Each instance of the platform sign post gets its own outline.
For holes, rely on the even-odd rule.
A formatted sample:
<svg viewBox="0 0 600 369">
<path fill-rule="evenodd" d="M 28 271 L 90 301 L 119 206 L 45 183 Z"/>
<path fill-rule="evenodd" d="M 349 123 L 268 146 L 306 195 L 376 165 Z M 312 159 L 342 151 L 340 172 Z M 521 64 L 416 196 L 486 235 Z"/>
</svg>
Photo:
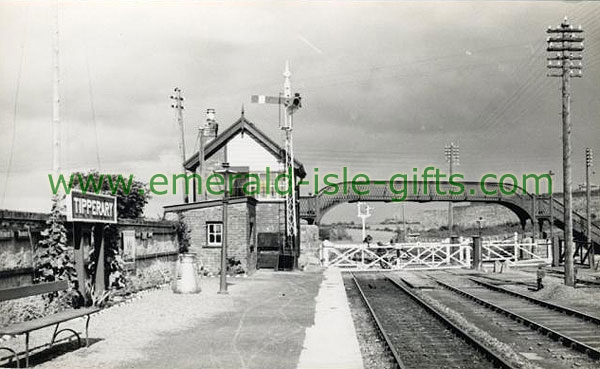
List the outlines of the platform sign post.
<svg viewBox="0 0 600 369">
<path fill-rule="evenodd" d="M 74 258 L 77 277 L 78 289 L 82 296 L 86 296 L 85 239 L 83 235 L 84 229 L 90 229 L 90 240 L 94 245 L 94 256 L 96 259 L 96 269 L 94 281 L 95 291 L 96 296 L 101 296 L 105 289 L 105 284 L 106 278 L 104 265 L 105 253 L 104 230 L 108 224 L 117 224 L 117 206 L 116 197 L 91 193 L 85 193 L 73 191 L 67 195 L 66 201 L 67 205 L 66 217 L 68 222 L 73 222 L 73 230 Z"/>
<path fill-rule="evenodd" d="M 73 191 L 67 196 L 67 221 L 74 222 L 108 223 L 117 224 L 117 208 L 116 197 L 104 195 L 85 193 Z"/>
</svg>

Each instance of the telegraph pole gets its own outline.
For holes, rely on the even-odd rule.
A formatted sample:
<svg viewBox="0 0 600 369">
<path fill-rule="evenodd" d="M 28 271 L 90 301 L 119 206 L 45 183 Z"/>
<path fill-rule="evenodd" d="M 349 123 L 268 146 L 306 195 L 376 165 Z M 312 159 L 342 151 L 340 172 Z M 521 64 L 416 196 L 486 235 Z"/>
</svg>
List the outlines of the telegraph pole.
<svg viewBox="0 0 600 369">
<path fill-rule="evenodd" d="M 52 144 L 53 148 L 53 172 L 55 175 L 59 174 L 61 167 L 60 160 L 61 144 L 60 103 L 60 80 L 59 57 L 59 38 L 58 15 L 59 5 L 58 0 L 56 1 L 55 18 L 55 29 L 53 37 L 53 118 L 52 122 L 53 142 Z"/>
<path fill-rule="evenodd" d="M 595 251 L 592 243 L 591 236 L 591 192 L 590 173 L 590 169 L 593 165 L 592 160 L 592 151 L 590 148 L 586 148 L 586 241 L 589 251 L 588 256 L 590 269 L 594 269 L 595 265 L 594 261 L 595 255 Z"/>
<path fill-rule="evenodd" d="M 566 17 L 558 27 L 549 27 L 546 32 L 550 35 L 547 39 L 548 44 L 547 51 L 555 53 L 548 57 L 549 77 L 560 77 L 562 81 L 562 125 L 563 147 L 563 179 L 564 213 L 565 263 L 565 285 L 574 286 L 575 282 L 573 259 L 574 250 L 573 239 L 572 196 L 571 150 L 570 95 L 570 77 L 581 77 L 583 42 L 581 26 L 577 27 L 570 25 Z M 578 64 L 572 63 L 579 60 Z M 554 69 L 559 70 L 554 73 Z"/>
<path fill-rule="evenodd" d="M 185 140 L 183 118 L 183 113 L 184 108 L 183 103 L 184 99 L 181 95 L 181 91 L 178 87 L 174 89 L 175 95 L 170 95 L 170 99 L 173 100 L 172 108 L 176 109 L 177 113 L 177 120 L 180 131 L 180 138 L 179 147 L 181 155 L 181 163 L 182 173 L 186 175 L 185 162 L 186 158 L 185 157 Z M 186 191 L 187 180 L 182 181 L 182 194 L 184 203 L 189 203 L 188 195 Z"/>
<path fill-rule="evenodd" d="M 453 173 L 453 165 L 459 165 L 459 146 L 451 142 L 450 144 L 445 146 L 445 157 L 449 164 L 449 179 Z M 453 216 L 453 206 L 452 202 L 449 202 L 448 207 L 448 225 L 449 235 L 452 236 L 453 234 L 453 227 L 454 223 Z"/>
</svg>

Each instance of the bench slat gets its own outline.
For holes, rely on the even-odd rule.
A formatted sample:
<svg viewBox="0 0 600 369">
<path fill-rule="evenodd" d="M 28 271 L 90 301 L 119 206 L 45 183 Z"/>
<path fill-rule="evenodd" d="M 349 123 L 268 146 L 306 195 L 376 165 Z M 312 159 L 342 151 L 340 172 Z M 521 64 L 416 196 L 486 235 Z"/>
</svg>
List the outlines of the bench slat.
<svg viewBox="0 0 600 369">
<path fill-rule="evenodd" d="M 6 289 L 0 289 L 0 301 L 5 301 L 43 294 L 48 293 L 60 291 L 68 289 L 68 281 L 64 280 L 60 281 L 54 282 L 36 284 Z"/>
<path fill-rule="evenodd" d="M 22 334 L 53 325 L 71 320 L 80 317 L 96 313 L 101 309 L 93 306 L 89 308 L 73 309 L 63 311 L 58 313 L 33 320 L 23 322 L 10 325 L 4 327 L 0 327 L 0 336 L 5 335 L 18 335 Z"/>
</svg>

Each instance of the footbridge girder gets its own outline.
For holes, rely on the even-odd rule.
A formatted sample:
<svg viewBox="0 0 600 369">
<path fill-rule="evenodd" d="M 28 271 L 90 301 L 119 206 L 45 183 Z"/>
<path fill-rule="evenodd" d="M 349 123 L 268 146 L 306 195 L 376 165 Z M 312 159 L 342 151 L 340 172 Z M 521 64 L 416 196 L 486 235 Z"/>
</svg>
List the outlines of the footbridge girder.
<svg viewBox="0 0 600 369">
<path fill-rule="evenodd" d="M 540 227 L 543 221 L 549 221 L 551 203 L 547 195 L 535 195 L 526 191 L 522 187 L 506 183 L 469 181 L 459 183 L 415 181 L 407 181 L 371 180 L 368 184 L 363 181 L 343 182 L 324 187 L 316 194 L 311 196 L 300 196 L 299 201 L 299 216 L 312 224 L 319 224 L 325 214 L 336 206 L 344 203 L 363 202 L 398 202 L 402 201 L 417 202 L 478 202 L 502 205 L 514 212 L 518 217 L 523 227 L 528 219 Z M 574 238 L 583 241 L 586 233 L 585 228 L 586 218 L 574 211 L 573 216 L 573 224 Z M 564 205 L 559 201 L 552 198 L 554 226 L 564 229 Z M 594 244 L 600 245 L 600 227 L 592 224 L 592 240 Z"/>
</svg>

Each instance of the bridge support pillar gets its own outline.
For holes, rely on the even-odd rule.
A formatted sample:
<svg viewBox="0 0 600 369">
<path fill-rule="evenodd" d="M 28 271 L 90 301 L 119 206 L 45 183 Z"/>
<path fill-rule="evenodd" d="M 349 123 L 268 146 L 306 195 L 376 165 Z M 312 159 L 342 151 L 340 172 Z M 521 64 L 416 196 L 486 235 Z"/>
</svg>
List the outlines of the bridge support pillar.
<svg viewBox="0 0 600 369">
<path fill-rule="evenodd" d="M 532 241 L 534 244 L 536 243 L 537 233 L 538 220 L 537 215 L 537 208 L 536 197 L 537 196 L 533 195 L 532 202 L 532 216 L 531 220 L 532 226 Z"/>
<path fill-rule="evenodd" d="M 482 262 L 482 240 L 480 236 L 473 236 L 473 249 L 472 256 L 471 269 L 477 270 L 477 271 L 481 270 Z"/>
<path fill-rule="evenodd" d="M 560 240 L 558 236 L 554 236 L 552 240 L 552 266 L 555 267 L 559 267 L 560 265 Z"/>
</svg>

